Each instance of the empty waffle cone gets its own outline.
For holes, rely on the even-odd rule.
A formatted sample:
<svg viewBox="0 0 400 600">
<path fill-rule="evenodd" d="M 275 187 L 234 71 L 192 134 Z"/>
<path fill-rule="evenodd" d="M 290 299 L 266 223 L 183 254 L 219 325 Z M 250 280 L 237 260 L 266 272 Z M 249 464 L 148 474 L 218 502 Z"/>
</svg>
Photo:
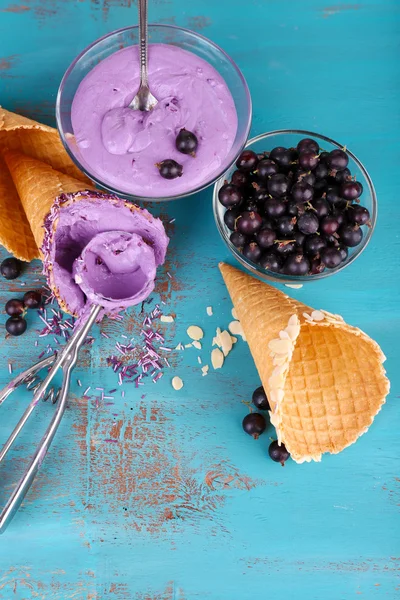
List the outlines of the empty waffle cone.
<svg viewBox="0 0 400 600">
<path fill-rule="evenodd" d="M 39 257 L 38 247 L 12 177 L 2 157 L 7 151 L 17 151 L 46 163 L 62 173 L 82 182 L 80 186 L 84 188 L 90 185 L 90 181 L 79 170 L 74 164 L 65 150 L 59 137 L 57 130 L 6 110 L 0 107 L 0 244 L 18 259 L 28 262 Z M 19 180 L 24 179 L 19 175 Z"/>
<path fill-rule="evenodd" d="M 88 186 L 86 183 L 57 171 L 47 164 L 18 152 L 9 151 L 4 153 L 4 159 L 18 195 L 36 244 L 37 248 L 41 248 L 44 235 L 44 221 L 56 198 L 64 193 L 72 193 L 87 189 L 96 189 L 92 186 Z"/>
<path fill-rule="evenodd" d="M 389 382 L 382 364 L 385 358 L 378 344 L 359 329 L 346 324 L 342 318 L 322 310 L 316 310 L 291 298 L 274 288 L 222 262 L 220 269 L 242 326 L 271 407 L 271 422 L 276 428 L 279 442 L 284 444 L 296 462 L 319 460 L 324 452 L 337 453 L 356 441 L 359 436 L 366 432 L 382 406 L 389 391 Z"/>
</svg>

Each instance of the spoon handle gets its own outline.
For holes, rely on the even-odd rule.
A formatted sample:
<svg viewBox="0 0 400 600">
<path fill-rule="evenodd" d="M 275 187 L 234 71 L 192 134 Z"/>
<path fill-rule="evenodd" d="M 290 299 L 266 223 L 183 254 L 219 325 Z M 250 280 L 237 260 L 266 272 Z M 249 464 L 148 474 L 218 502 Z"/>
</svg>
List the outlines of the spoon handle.
<svg viewBox="0 0 400 600">
<path fill-rule="evenodd" d="M 147 46 L 148 31 L 147 30 L 147 0 L 138 0 L 139 20 L 140 51 L 141 84 L 141 86 L 148 86 L 147 57 L 148 57 Z"/>
</svg>

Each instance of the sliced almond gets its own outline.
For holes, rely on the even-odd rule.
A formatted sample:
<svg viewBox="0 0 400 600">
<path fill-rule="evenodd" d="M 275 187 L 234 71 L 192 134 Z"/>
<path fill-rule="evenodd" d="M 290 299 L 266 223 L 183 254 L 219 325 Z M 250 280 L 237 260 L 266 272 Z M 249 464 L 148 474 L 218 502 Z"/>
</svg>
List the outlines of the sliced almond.
<svg viewBox="0 0 400 600">
<path fill-rule="evenodd" d="M 290 337 L 287 331 L 285 330 L 283 330 L 279 332 L 280 339 L 290 339 Z"/>
<path fill-rule="evenodd" d="M 207 375 L 209 370 L 209 366 L 208 365 L 204 365 L 206 366 L 203 366 L 201 370 L 202 370 L 202 376 L 206 376 Z"/>
<path fill-rule="evenodd" d="M 296 314 L 294 314 L 289 318 L 288 325 L 297 325 L 299 322 L 298 318 Z"/>
<path fill-rule="evenodd" d="M 172 380 L 172 387 L 177 391 L 183 388 L 183 382 L 181 378 L 177 376 L 174 376 Z"/>
<path fill-rule="evenodd" d="M 191 343 L 187 343 L 189 344 L 185 344 L 184 348 L 189 348 L 193 346 L 193 344 Z"/>
<path fill-rule="evenodd" d="M 235 307 L 233 307 L 231 311 L 231 312 L 233 319 L 238 320 L 237 312 L 236 311 Z"/>
<path fill-rule="evenodd" d="M 316 321 L 321 321 L 325 319 L 325 318 L 324 314 L 321 311 L 317 310 L 313 310 L 311 314 L 311 318 Z"/>
<path fill-rule="evenodd" d="M 198 363 L 201 364 L 202 364 L 202 361 L 200 356 L 198 356 Z"/>
<path fill-rule="evenodd" d="M 187 332 L 188 336 L 192 339 L 197 341 L 203 338 L 204 334 L 203 330 L 199 327 L 195 325 L 192 325 L 188 327 Z"/>
<path fill-rule="evenodd" d="M 216 348 L 212 350 L 211 355 L 211 362 L 214 369 L 218 369 L 222 367 L 224 362 L 224 357 L 223 352 L 218 348 Z"/>
<path fill-rule="evenodd" d="M 283 339 L 274 339 L 269 342 L 268 346 L 270 350 L 274 353 L 284 355 L 284 354 L 288 354 L 292 349 L 292 344 L 291 340 L 287 339 L 281 340 Z"/>
<path fill-rule="evenodd" d="M 210 316 L 214 315 L 213 314 L 213 311 L 211 306 L 208 306 L 206 310 L 207 311 L 207 315 Z"/>
<path fill-rule="evenodd" d="M 285 284 L 285 286 L 293 289 L 299 289 L 303 287 L 303 284 Z"/>
<path fill-rule="evenodd" d="M 300 332 L 300 325 L 288 325 L 286 329 L 287 332 L 291 340 L 294 341 L 296 340 Z"/>
<path fill-rule="evenodd" d="M 196 340 L 195 339 L 192 343 L 193 347 L 194 347 L 199 350 L 201 350 L 202 346 L 200 342 Z"/>
<path fill-rule="evenodd" d="M 241 325 L 240 321 L 235 320 L 237 321 L 234 321 L 230 322 L 228 327 L 230 332 L 234 335 L 240 335 L 245 342 L 246 338 Z"/>
<path fill-rule="evenodd" d="M 178 350 L 182 350 L 184 349 L 184 345 L 183 347 L 182 343 L 178 343 L 178 344 L 175 349 Z"/>
<path fill-rule="evenodd" d="M 162 322 L 166 323 L 170 323 L 174 322 L 174 318 L 170 315 L 161 315 L 160 320 Z"/>
<path fill-rule="evenodd" d="M 238 343 L 236 342 L 238 341 L 237 337 L 233 336 L 231 336 L 232 344 Z"/>
<path fill-rule="evenodd" d="M 220 337 L 221 345 L 222 350 L 225 357 L 228 355 L 232 348 L 232 340 L 230 335 L 228 331 L 224 330 L 225 331 L 222 331 L 219 337 Z"/>
<path fill-rule="evenodd" d="M 213 337 L 213 342 L 212 344 L 213 346 L 216 345 L 219 347 L 221 347 L 221 342 L 220 338 L 221 330 L 219 327 L 216 330 L 216 334 L 214 338 Z"/>
</svg>

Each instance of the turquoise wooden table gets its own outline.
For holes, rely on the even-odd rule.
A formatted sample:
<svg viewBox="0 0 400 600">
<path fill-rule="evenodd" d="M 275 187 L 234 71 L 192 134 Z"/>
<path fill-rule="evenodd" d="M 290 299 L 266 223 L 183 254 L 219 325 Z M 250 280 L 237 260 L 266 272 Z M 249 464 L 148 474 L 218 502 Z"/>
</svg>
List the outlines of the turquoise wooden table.
<svg viewBox="0 0 400 600">
<path fill-rule="evenodd" d="M 168 358 L 170 367 L 155 385 L 150 379 L 138 388 L 126 384 L 123 399 L 116 377 L 105 359 L 115 352 L 114 343 L 140 334 L 140 307 L 120 323 L 107 321 L 94 332 L 95 342 L 85 350 L 75 374 L 70 405 L 49 455 L 25 503 L 0 542 L 0 599 L 235 600 L 278 598 L 299 600 L 400 599 L 399 343 L 400 269 L 398 174 L 400 159 L 400 80 L 399 76 L 400 6 L 396 0 L 327 4 L 323 0 L 213 1 L 156 0 L 150 4 L 150 21 L 176 24 L 202 32 L 224 48 L 240 66 L 249 83 L 254 105 L 253 134 L 273 129 L 291 127 L 321 132 L 348 145 L 369 168 L 378 192 L 379 217 L 372 243 L 354 265 L 335 277 L 289 292 L 304 302 L 339 313 L 379 341 L 386 355 L 392 393 L 367 435 L 338 456 L 326 456 L 320 464 L 299 465 L 289 461 L 283 469 L 266 456 L 272 430 L 255 442 L 240 429 L 252 391 L 260 383 L 246 344 L 239 341 L 222 370 L 202 378 L 197 356 L 207 363 L 215 327 L 225 327 L 230 319 L 231 304 L 216 266 L 219 260 L 231 260 L 213 224 L 210 189 L 196 196 L 154 209 L 162 214 L 172 238 L 168 260 L 146 313 L 163 300 L 164 313 L 177 315 L 173 324 L 163 326 L 166 347 L 187 342 L 186 327 L 195 322 L 205 330 L 204 350 L 173 351 Z M 53 125 L 57 85 L 70 62 L 89 42 L 114 29 L 136 23 L 136 5 L 130 0 L 0 0 L 0 103 L 7 108 Z M 29 331 L 20 339 L 0 339 L 1 386 L 9 379 L 8 363 L 16 373 L 57 343 L 37 334 L 43 325 L 36 314 L 29 314 Z M 52 410 L 44 404 L 0 475 L 0 499 L 3 503 Z M 21 279 L 0 282 L 0 303 L 41 283 L 40 263 L 29 265 Z M 30 396 L 25 393 L 1 407 L 0 438 L 1 442 Z M 181 376 L 186 386 L 178 393 L 170 386 L 173 375 Z M 213 306 L 213 316 L 207 316 L 206 307 Z"/>
</svg>

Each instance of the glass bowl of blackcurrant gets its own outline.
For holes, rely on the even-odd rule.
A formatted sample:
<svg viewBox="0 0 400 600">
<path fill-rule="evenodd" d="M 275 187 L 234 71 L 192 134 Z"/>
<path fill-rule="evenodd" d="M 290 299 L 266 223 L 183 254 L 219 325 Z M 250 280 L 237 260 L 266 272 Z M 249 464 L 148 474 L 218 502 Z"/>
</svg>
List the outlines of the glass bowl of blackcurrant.
<svg viewBox="0 0 400 600">
<path fill-rule="evenodd" d="M 377 216 L 377 203 L 375 190 L 370 176 L 358 158 L 344 146 L 323 135 L 301 130 L 279 130 L 257 136 L 249 141 L 235 163 L 214 185 L 213 207 L 217 227 L 224 241 L 237 260 L 247 269 L 260 278 L 284 282 L 301 282 L 321 279 L 338 272 L 355 260 L 366 247 L 373 233 Z"/>
</svg>

